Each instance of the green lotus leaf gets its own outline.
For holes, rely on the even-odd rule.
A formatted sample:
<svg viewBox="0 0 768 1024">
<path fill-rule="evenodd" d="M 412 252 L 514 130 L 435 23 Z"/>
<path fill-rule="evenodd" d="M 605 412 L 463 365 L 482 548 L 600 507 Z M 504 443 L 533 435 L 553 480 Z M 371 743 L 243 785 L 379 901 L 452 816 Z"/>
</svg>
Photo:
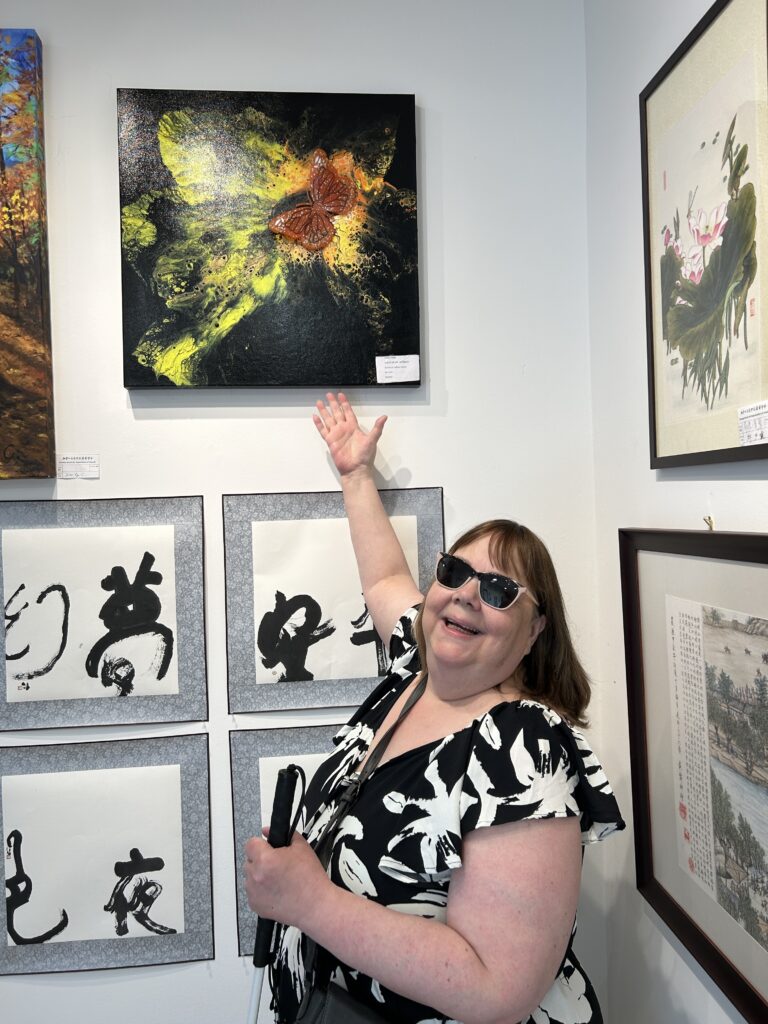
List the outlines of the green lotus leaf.
<svg viewBox="0 0 768 1024">
<path fill-rule="evenodd" d="M 737 151 L 729 177 L 728 184 L 728 193 L 733 196 L 739 191 L 740 184 L 740 180 L 749 168 L 747 161 L 748 146 L 742 145 Z"/>
<path fill-rule="evenodd" d="M 728 160 L 730 150 L 731 150 L 733 142 L 736 120 L 738 115 L 734 115 L 729 127 L 723 147 L 723 155 L 721 165 L 721 169 L 724 168 Z"/>
<path fill-rule="evenodd" d="M 668 341 L 668 314 L 674 303 L 676 286 L 679 279 L 683 262 L 675 253 L 674 248 L 670 245 L 666 249 L 660 260 L 661 300 L 662 330 L 664 339 Z"/>
<path fill-rule="evenodd" d="M 669 344 L 671 348 L 678 348 L 685 359 L 691 361 L 697 354 L 703 354 L 710 345 L 717 345 L 723 337 L 726 302 L 737 285 L 742 283 L 746 274 L 755 240 L 756 222 L 756 201 L 753 184 L 747 183 L 741 190 L 739 196 L 729 201 L 727 208 L 728 222 L 724 231 L 722 245 L 712 253 L 698 285 L 684 279 L 679 284 L 674 297 L 683 300 L 670 308 L 667 320 Z"/>
<path fill-rule="evenodd" d="M 734 291 L 736 302 L 733 319 L 738 335 L 738 327 L 744 314 L 749 288 L 756 279 L 757 269 L 756 242 L 753 243 L 743 262 L 743 277 L 736 285 Z"/>
</svg>

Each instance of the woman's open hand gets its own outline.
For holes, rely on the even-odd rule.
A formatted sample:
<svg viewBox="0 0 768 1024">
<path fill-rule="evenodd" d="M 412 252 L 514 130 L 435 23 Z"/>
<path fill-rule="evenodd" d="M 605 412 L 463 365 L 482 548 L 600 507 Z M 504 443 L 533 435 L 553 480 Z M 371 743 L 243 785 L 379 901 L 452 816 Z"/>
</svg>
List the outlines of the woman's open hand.
<svg viewBox="0 0 768 1024">
<path fill-rule="evenodd" d="M 319 433 L 326 443 L 333 462 L 340 476 L 346 476 L 362 468 L 373 468 L 377 445 L 387 418 L 381 415 L 369 432 L 364 431 L 360 426 L 345 394 L 339 392 L 337 396 L 330 392 L 326 396 L 326 402 L 319 400 L 316 404 L 317 412 L 313 414 L 313 420 Z"/>
</svg>

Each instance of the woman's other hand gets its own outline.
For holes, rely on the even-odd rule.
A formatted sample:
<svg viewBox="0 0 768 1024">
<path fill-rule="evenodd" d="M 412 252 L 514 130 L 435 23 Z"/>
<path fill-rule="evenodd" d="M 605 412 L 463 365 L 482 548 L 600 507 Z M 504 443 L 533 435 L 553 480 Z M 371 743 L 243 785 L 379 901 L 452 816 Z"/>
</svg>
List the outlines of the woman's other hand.
<svg viewBox="0 0 768 1024">
<path fill-rule="evenodd" d="M 313 850 L 300 834 L 295 833 L 289 846 L 274 848 L 260 837 L 252 837 L 245 844 L 244 876 L 249 907 L 260 916 L 277 922 L 303 928 L 309 906 L 316 906 L 327 889 L 333 885 Z M 269 830 L 264 828 L 265 837 Z"/>
<path fill-rule="evenodd" d="M 326 401 L 317 401 L 313 420 L 319 433 L 326 443 L 333 462 L 340 476 L 346 477 L 362 469 L 371 470 L 375 459 L 377 445 L 387 418 L 384 414 L 377 419 L 370 431 L 366 432 L 360 426 L 356 416 L 345 394 L 340 391 L 337 396 L 330 392 L 326 396 Z"/>
</svg>

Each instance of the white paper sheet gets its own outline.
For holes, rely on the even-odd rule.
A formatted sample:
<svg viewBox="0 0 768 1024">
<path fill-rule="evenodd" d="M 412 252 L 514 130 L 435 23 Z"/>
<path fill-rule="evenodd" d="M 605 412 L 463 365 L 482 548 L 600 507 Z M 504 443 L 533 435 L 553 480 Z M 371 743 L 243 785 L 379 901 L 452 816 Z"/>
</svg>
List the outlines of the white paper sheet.
<svg viewBox="0 0 768 1024">
<path fill-rule="evenodd" d="M 299 678 L 316 680 L 375 677 L 379 674 L 374 642 L 356 646 L 351 639 L 354 633 L 372 630 L 370 618 L 356 631 L 351 623 L 362 615 L 365 608 L 346 519 L 306 519 L 287 521 L 252 522 L 254 577 L 254 610 L 256 683 L 275 683 L 285 676 L 288 681 Z M 319 632 L 327 634 L 309 646 L 298 667 L 279 658 L 274 666 L 264 666 L 265 653 L 259 648 L 259 629 L 265 615 L 275 612 L 277 591 L 289 602 L 303 594 L 319 605 Z M 390 520 L 404 550 L 412 573 L 418 579 L 417 521 L 415 516 L 398 516 Z M 301 630 L 309 613 L 306 605 L 293 611 L 282 627 L 281 644 L 292 647 L 292 637 Z"/>
<path fill-rule="evenodd" d="M 22 701 L 110 697 L 119 695 L 116 685 L 104 686 L 100 677 L 105 661 L 122 666 L 123 678 L 130 678 L 131 666 L 134 674 L 130 684 L 133 694 L 178 694 L 177 656 L 174 650 L 162 679 L 158 677 L 167 643 L 157 634 L 161 627 L 177 638 L 173 525 L 135 526 L 3 530 L 2 554 L 6 636 L 6 699 L 9 703 Z M 95 678 L 88 675 L 85 662 L 96 644 L 111 631 L 99 615 L 106 601 L 115 594 L 101 585 L 116 567 L 124 567 L 129 584 L 134 582 L 146 551 L 155 557 L 149 571 L 161 574 L 162 582 L 148 584 L 144 590 L 150 601 L 159 600 L 160 609 L 156 619 L 146 615 L 137 635 L 111 641 L 98 659 Z"/>
<path fill-rule="evenodd" d="M 13 830 L 22 834 L 21 854 L 24 871 L 33 886 L 27 903 L 14 912 L 14 929 L 24 937 L 40 936 L 58 922 L 63 909 L 69 919 L 66 927 L 49 942 L 116 938 L 116 916 L 104 909 L 118 880 L 114 864 L 129 861 L 130 850 L 138 849 L 144 858 L 161 858 L 165 865 L 141 876 L 163 887 L 148 911 L 151 920 L 182 933 L 184 928 L 180 766 L 176 765 L 7 776 L 2 779 L 5 881 L 15 874 L 16 866 L 7 844 Z M 129 912 L 125 939 L 154 936 Z M 9 935 L 8 945 L 15 945 Z"/>
</svg>

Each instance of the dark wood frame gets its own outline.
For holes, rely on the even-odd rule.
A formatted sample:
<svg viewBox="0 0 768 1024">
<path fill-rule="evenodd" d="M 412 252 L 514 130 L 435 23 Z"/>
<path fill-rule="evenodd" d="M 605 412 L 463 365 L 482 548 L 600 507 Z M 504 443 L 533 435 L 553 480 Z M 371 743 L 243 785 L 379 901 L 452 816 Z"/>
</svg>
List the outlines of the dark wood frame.
<svg viewBox="0 0 768 1024">
<path fill-rule="evenodd" d="M 760 1024 L 768 1018 L 768 1003 L 654 875 L 646 712 L 638 562 L 638 553 L 644 551 L 696 557 L 701 559 L 724 560 L 768 566 L 768 534 L 722 533 L 644 529 L 619 529 L 619 538 L 626 663 L 637 889 L 750 1024 Z"/>
<path fill-rule="evenodd" d="M 646 105 L 650 98 L 733 0 L 716 0 L 639 95 L 641 146 L 645 281 L 650 454 L 650 468 L 660 468 L 768 458 L 768 443 L 688 452 L 670 455 L 657 455 L 656 398 L 653 333 L 654 327 L 652 281 L 653 275 L 651 244 L 652 230 L 650 219 L 650 195 L 648 149 L 649 143 Z"/>
</svg>

